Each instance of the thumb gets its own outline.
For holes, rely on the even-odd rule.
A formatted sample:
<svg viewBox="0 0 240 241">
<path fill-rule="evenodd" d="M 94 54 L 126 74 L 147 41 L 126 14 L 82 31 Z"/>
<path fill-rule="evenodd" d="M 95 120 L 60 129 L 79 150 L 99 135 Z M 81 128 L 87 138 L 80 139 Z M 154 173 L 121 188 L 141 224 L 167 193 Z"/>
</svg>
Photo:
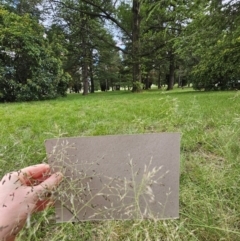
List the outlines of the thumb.
<svg viewBox="0 0 240 241">
<path fill-rule="evenodd" d="M 37 196 L 41 197 L 41 194 L 43 194 L 54 189 L 59 185 L 63 178 L 63 174 L 60 172 L 59 172 L 52 174 L 50 177 L 45 180 L 40 184 L 39 185 L 34 187 L 34 190 L 37 195 Z"/>
</svg>

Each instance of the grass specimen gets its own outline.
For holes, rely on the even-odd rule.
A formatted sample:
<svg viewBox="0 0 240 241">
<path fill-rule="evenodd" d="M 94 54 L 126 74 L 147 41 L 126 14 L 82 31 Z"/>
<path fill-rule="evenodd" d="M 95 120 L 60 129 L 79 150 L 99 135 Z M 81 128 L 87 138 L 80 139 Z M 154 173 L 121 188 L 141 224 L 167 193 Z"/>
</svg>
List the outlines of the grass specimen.
<svg viewBox="0 0 240 241">
<path fill-rule="evenodd" d="M 77 139 L 69 138 L 71 139 L 59 139 L 48 141 L 48 150 L 50 150 L 50 145 L 54 143 L 53 150 L 49 155 L 50 163 L 54 171 L 61 171 L 65 178 L 58 189 L 56 210 L 57 214 L 57 221 L 69 221 L 73 222 L 91 220 L 104 220 L 145 219 L 149 218 L 157 220 L 169 217 L 178 217 L 178 208 L 176 207 L 178 203 L 178 187 L 176 187 L 179 178 L 177 170 L 171 175 L 165 180 L 170 170 L 164 170 L 163 166 L 154 166 L 160 162 L 159 158 L 151 157 L 149 163 L 139 156 L 134 162 L 132 158 L 127 162 L 117 157 L 115 161 L 104 156 L 96 161 L 90 157 L 86 161 L 86 151 L 84 157 L 81 156 L 81 149 L 82 145 L 78 144 L 80 153 L 77 156 L 72 153 L 72 149 L 78 150 L 77 146 L 73 141 Z M 173 187 L 175 194 L 171 200 L 172 206 L 166 204 L 171 193 L 171 187 Z M 101 148 L 94 146 L 97 150 L 105 148 L 105 142 Z M 113 142 L 113 138 L 110 137 L 109 141 Z M 135 140 L 142 137 L 135 136 Z M 107 169 L 111 165 L 111 172 Z M 167 136 L 163 135 L 162 140 Z M 93 145 L 93 141 L 88 142 Z M 178 165 L 176 157 L 175 163 Z M 86 137 L 83 141 L 87 142 Z M 167 165 L 166 160 L 163 164 Z M 153 163 L 153 159 L 155 159 L 155 164 Z"/>
</svg>

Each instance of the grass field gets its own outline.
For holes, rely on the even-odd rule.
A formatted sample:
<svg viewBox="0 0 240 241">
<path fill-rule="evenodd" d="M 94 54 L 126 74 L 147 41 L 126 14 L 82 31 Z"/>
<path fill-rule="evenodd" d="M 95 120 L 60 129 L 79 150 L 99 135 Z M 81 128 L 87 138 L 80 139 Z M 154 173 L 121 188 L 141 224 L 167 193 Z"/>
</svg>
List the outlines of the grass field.
<svg viewBox="0 0 240 241">
<path fill-rule="evenodd" d="M 180 219 L 154 222 L 150 220 L 134 221 L 87 222 L 75 224 L 54 224 L 54 210 L 51 209 L 40 214 L 34 215 L 31 220 L 31 227 L 23 230 L 18 239 L 22 241 L 45 240 L 61 241 L 96 240 L 201 240 L 211 241 L 216 240 L 240 240 L 240 92 L 195 92 L 187 89 L 170 92 L 154 90 L 137 94 L 123 91 L 91 94 L 87 96 L 72 94 L 67 97 L 49 101 L 24 103 L 0 104 L 0 176 L 9 171 L 45 161 L 46 157 L 44 145 L 44 140 L 55 137 L 68 136 L 83 136 L 161 132 L 178 132 L 182 133 L 181 146 L 180 206 Z"/>
</svg>

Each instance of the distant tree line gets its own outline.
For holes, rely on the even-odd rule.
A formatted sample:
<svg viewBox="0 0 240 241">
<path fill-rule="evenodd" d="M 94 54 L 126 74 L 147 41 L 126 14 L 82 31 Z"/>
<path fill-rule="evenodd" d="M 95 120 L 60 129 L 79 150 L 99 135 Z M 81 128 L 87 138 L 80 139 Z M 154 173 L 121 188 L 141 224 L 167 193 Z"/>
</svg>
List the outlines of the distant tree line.
<svg viewBox="0 0 240 241">
<path fill-rule="evenodd" d="M 211 90 L 216 89 L 234 89 L 239 88 L 240 69 L 239 65 L 240 27 L 240 1 L 207 0 L 153 1 L 134 0 L 130 1 L 81 0 L 30 0 L 0 0 L 0 101 L 42 100 L 66 95 L 67 89 L 79 92 L 80 87 L 84 95 L 97 90 L 119 89 L 119 86 L 134 91 L 150 88 L 152 84 L 156 84 L 159 88 L 166 85 L 168 90 L 173 89 L 173 85 L 177 83 L 179 87 L 192 84 L 195 89 Z"/>
</svg>

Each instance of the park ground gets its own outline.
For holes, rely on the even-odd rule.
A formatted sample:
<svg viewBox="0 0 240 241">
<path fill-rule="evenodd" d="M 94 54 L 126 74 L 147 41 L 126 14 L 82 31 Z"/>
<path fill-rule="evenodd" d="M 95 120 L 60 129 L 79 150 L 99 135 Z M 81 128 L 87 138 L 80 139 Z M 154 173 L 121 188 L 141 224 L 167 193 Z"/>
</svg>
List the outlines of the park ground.
<svg viewBox="0 0 240 241">
<path fill-rule="evenodd" d="M 137 240 L 205 240 L 211 241 L 220 240 L 240 240 L 240 95 L 240 91 L 197 92 L 190 89 L 177 89 L 171 92 L 159 90 L 152 90 L 135 94 L 125 91 L 90 94 L 86 97 L 79 94 L 71 94 L 66 97 L 48 101 L 0 104 L 0 177 L 6 172 L 26 166 L 46 161 L 44 140 L 56 137 L 85 136 L 163 132 L 181 132 L 180 208 L 180 218 L 176 220 L 155 221 L 149 220 L 93 222 L 58 224 L 54 223 L 54 210 L 50 209 L 40 214 L 32 215 L 30 227 L 23 230 L 18 239 L 19 241 L 62 240 L 68 241 L 89 240 Z"/>
</svg>

